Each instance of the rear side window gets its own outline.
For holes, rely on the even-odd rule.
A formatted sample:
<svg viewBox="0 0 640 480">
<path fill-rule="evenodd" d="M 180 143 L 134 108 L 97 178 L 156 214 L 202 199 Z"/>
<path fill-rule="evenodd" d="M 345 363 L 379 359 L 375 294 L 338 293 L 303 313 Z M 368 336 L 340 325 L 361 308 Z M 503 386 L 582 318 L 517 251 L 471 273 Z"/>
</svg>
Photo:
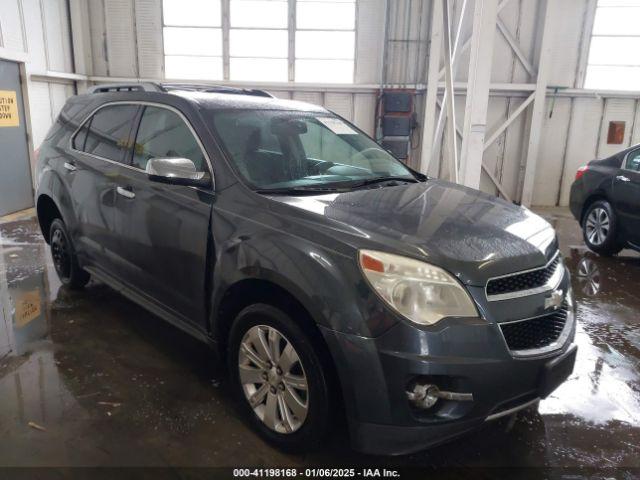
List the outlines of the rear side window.
<svg viewBox="0 0 640 480">
<path fill-rule="evenodd" d="M 77 133 L 73 140 L 74 148 L 83 152 L 122 163 L 131 143 L 130 137 L 132 124 L 138 109 L 136 105 L 112 105 L 100 109 L 89 119 Z"/>
<path fill-rule="evenodd" d="M 636 150 L 629 153 L 627 157 L 625 168 L 633 171 L 640 172 L 640 150 Z"/>
<path fill-rule="evenodd" d="M 135 143 L 133 159 L 133 166 L 145 170 L 148 160 L 152 158 L 186 158 L 192 160 L 198 172 L 207 170 L 203 152 L 190 129 L 182 118 L 176 113 L 168 109 L 156 107 L 146 107 L 142 116 Z"/>
</svg>

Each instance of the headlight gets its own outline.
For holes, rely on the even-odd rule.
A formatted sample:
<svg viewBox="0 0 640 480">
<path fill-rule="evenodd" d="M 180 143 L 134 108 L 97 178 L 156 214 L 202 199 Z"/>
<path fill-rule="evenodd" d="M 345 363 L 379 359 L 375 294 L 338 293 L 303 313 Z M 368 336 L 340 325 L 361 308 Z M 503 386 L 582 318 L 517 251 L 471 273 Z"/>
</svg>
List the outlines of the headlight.
<svg viewBox="0 0 640 480">
<path fill-rule="evenodd" d="M 475 317 L 479 316 L 475 305 L 468 293 L 458 281 L 443 269 L 424 262 L 401 256 L 376 251 L 360 250 L 359 255 L 360 266 L 366 278 L 380 297 L 397 312 L 413 322 L 423 325 L 432 325 L 446 317 Z"/>
</svg>

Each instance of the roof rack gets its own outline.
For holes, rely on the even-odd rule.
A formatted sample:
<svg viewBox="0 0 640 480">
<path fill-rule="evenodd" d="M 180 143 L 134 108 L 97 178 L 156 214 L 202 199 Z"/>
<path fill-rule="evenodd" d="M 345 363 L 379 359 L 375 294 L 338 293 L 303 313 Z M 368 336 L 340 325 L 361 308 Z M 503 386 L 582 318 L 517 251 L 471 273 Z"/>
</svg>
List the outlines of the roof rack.
<svg viewBox="0 0 640 480">
<path fill-rule="evenodd" d="M 212 93 L 221 93 L 241 95 L 249 95 L 270 98 L 274 98 L 274 96 L 264 90 L 256 89 L 239 88 L 235 87 L 216 85 L 194 84 L 168 83 L 164 83 L 160 85 L 165 91 L 178 90 L 194 91 Z"/>
<path fill-rule="evenodd" d="M 168 92 L 172 90 L 192 91 L 212 93 L 219 93 L 256 96 L 270 98 L 274 98 L 274 96 L 264 90 L 241 88 L 217 85 L 195 84 L 167 83 L 142 82 L 138 83 L 119 83 L 95 85 L 88 89 L 88 93 L 129 92 L 137 91 L 154 92 Z"/>
<path fill-rule="evenodd" d="M 92 94 L 95 93 L 121 92 L 126 91 L 132 92 L 133 91 L 158 92 L 164 92 L 165 90 L 160 84 L 149 82 L 140 82 L 142 83 L 102 84 L 93 86 L 88 89 L 88 93 Z"/>
</svg>

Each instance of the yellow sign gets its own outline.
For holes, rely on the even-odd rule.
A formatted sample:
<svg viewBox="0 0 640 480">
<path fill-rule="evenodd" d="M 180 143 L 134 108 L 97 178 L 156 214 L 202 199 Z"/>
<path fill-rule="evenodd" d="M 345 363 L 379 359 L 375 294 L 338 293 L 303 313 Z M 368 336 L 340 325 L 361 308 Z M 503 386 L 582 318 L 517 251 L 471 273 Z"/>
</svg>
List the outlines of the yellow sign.
<svg viewBox="0 0 640 480">
<path fill-rule="evenodd" d="M 16 127 L 20 125 L 16 92 L 14 91 L 0 90 L 0 127 Z"/>
<path fill-rule="evenodd" d="M 41 315 L 41 305 L 40 292 L 37 288 L 31 291 L 25 292 L 16 299 L 15 310 L 15 325 L 19 328 L 24 326 Z"/>
</svg>

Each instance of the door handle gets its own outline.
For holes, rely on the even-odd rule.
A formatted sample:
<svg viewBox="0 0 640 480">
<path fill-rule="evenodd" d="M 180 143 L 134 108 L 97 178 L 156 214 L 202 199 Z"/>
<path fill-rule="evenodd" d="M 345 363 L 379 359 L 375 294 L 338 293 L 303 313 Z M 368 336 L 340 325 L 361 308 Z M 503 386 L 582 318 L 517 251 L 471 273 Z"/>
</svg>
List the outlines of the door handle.
<svg viewBox="0 0 640 480">
<path fill-rule="evenodd" d="M 117 187 L 116 192 L 120 195 L 126 198 L 131 199 L 135 198 L 135 193 L 132 191 L 128 189 L 120 187 Z"/>
<path fill-rule="evenodd" d="M 73 172 L 77 170 L 77 168 L 74 164 L 67 162 L 66 161 L 63 165 L 65 169 L 66 169 Z"/>
<path fill-rule="evenodd" d="M 616 175 L 616 179 L 624 182 L 630 182 L 630 179 L 627 177 L 622 175 L 618 175 L 617 177 Z"/>
</svg>

